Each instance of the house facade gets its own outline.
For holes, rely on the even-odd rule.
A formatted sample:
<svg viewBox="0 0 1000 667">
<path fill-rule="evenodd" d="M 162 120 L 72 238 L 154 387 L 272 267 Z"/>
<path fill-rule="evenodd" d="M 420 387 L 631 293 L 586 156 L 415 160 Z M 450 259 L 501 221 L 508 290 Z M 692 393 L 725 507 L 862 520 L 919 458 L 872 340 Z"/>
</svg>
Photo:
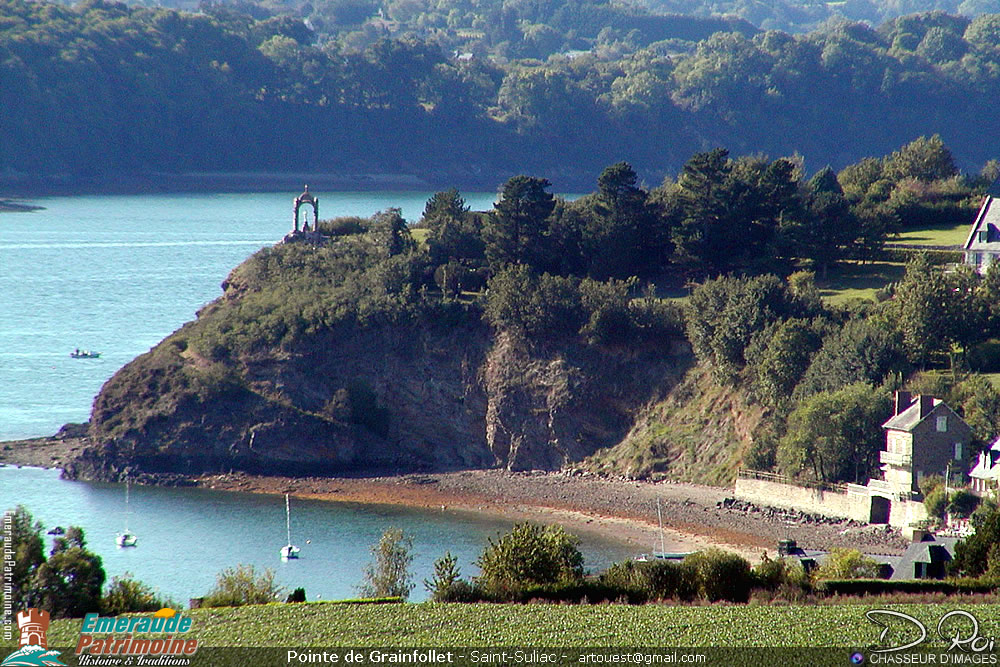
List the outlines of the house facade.
<svg viewBox="0 0 1000 667">
<path fill-rule="evenodd" d="M 964 247 L 964 259 L 965 263 L 975 268 L 980 274 L 984 274 L 992 264 L 1000 260 L 1000 178 L 988 190 L 975 219 Z"/>
<path fill-rule="evenodd" d="M 972 430 L 964 420 L 942 401 L 931 396 L 913 394 L 903 391 L 897 391 L 894 402 L 894 415 L 882 425 L 886 433 L 886 450 L 879 453 L 884 484 L 900 498 L 906 498 L 919 493 L 919 483 L 925 476 L 940 475 L 946 478 L 950 486 L 959 486 L 965 483 L 972 458 L 971 445 L 973 437 Z"/>
</svg>

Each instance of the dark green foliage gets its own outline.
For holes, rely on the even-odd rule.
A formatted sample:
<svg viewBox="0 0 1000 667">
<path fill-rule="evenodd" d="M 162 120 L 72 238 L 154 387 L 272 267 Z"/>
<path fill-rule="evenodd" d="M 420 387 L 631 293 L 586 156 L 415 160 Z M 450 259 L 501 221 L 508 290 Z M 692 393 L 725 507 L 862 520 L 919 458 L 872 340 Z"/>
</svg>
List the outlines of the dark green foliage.
<svg viewBox="0 0 1000 667">
<path fill-rule="evenodd" d="M 106 576 L 102 566 L 101 558 L 87 549 L 82 528 L 70 527 L 64 536 L 56 538 L 50 554 L 46 561 L 38 565 L 33 575 L 26 605 L 47 609 L 53 617 L 81 617 L 87 613 L 100 609 L 102 587 Z"/>
<path fill-rule="evenodd" d="M 996 582 L 971 579 L 927 580 L 850 579 L 849 579 L 847 580 L 827 580 L 817 583 L 816 591 L 827 596 L 868 596 L 887 595 L 897 593 L 909 594 L 930 593 L 943 593 L 947 595 L 983 593 L 995 592 L 997 586 Z"/>
<path fill-rule="evenodd" d="M 996 552 L 995 546 L 1000 542 L 1000 511 L 994 507 L 992 511 L 981 517 L 976 526 L 976 533 L 956 543 L 954 558 L 949 566 L 949 570 L 953 575 L 977 577 L 982 575 L 988 571 L 997 572 L 1000 565 L 1000 553 Z"/>
<path fill-rule="evenodd" d="M 727 150 L 717 149 L 710 152 L 696 154 L 684 165 L 668 206 L 675 221 L 674 239 L 678 261 L 699 267 L 710 275 L 748 266 L 764 266 L 770 268 L 779 265 L 775 251 L 780 244 L 779 227 L 785 219 L 798 219 L 802 206 L 795 167 L 790 161 L 781 159 L 770 162 L 760 159 L 742 158 L 730 161 Z"/>
<path fill-rule="evenodd" d="M 880 383 L 889 373 L 905 371 L 909 368 L 898 335 L 875 324 L 868 319 L 850 319 L 840 327 L 835 327 L 825 336 L 821 347 L 811 359 L 809 366 L 795 390 L 796 397 L 801 398 L 823 391 L 833 391 L 857 382 Z"/>
<path fill-rule="evenodd" d="M 492 215 L 488 218 L 483 230 L 486 257 L 495 270 L 509 264 L 525 264 L 536 268 L 544 265 L 547 221 L 555 206 L 554 198 L 546 189 L 551 185 L 547 179 L 523 176 L 514 176 L 504 184 Z"/>
<path fill-rule="evenodd" d="M 697 573 L 696 569 L 681 562 L 672 562 L 664 560 L 653 560 L 644 562 L 626 561 L 614 564 L 600 576 L 599 580 L 602 585 L 619 591 L 632 603 L 642 603 L 668 599 L 691 600 L 698 594 Z"/>
<path fill-rule="evenodd" d="M 981 501 L 979 497 L 966 489 L 960 489 L 952 494 L 948 501 L 947 508 L 948 513 L 953 517 L 960 518 L 969 518 L 978 507 Z"/>
<path fill-rule="evenodd" d="M 754 582 L 749 563 L 739 555 L 716 548 L 710 548 L 693 554 L 684 558 L 683 567 L 690 568 L 696 573 L 697 591 L 699 596 L 711 602 L 722 600 L 737 602 L 746 602 Z"/>
<path fill-rule="evenodd" d="M 782 437 L 777 454 L 778 465 L 786 474 L 797 475 L 809 470 L 815 480 L 831 482 L 845 481 L 862 483 L 872 474 L 884 442 L 881 426 L 889 412 L 889 393 L 862 382 L 853 384 L 832 392 L 820 392 L 805 399 L 789 414 L 786 434 Z"/>
<path fill-rule="evenodd" d="M 469 583 L 461 579 L 460 570 L 457 565 L 457 558 L 448 552 L 441 558 L 437 559 L 434 563 L 434 575 L 430 580 L 424 579 L 424 588 L 431 594 L 431 600 L 438 602 L 450 602 L 463 601 L 458 599 L 470 592 L 471 587 Z"/>
<path fill-rule="evenodd" d="M 409 569 L 414 557 L 412 552 L 413 538 L 397 528 L 388 528 L 384 532 L 379 541 L 370 548 L 374 560 L 364 567 L 364 581 L 359 588 L 361 595 L 368 597 L 399 597 L 406 600 L 415 585 L 412 581 L 412 575 Z"/>
<path fill-rule="evenodd" d="M 465 201 L 455 189 L 437 193 L 430 198 L 426 204 L 421 222 L 430 232 L 427 241 L 431 261 L 437 265 L 453 260 L 482 260 L 485 252 L 482 236 L 482 221 L 480 215 L 471 213 Z"/>
<path fill-rule="evenodd" d="M 818 323 L 795 318 L 773 323 L 754 336 L 745 354 L 752 389 L 758 399 L 764 404 L 774 406 L 791 396 L 793 390 L 808 367 L 812 356 L 819 347 L 822 339 Z"/>
<path fill-rule="evenodd" d="M 269 568 L 259 571 L 252 565 L 240 565 L 234 568 L 227 568 L 217 575 L 216 585 L 203 600 L 202 607 L 229 607 L 253 604 L 263 604 L 278 601 L 284 590 L 275 580 L 275 572 Z"/>
<path fill-rule="evenodd" d="M 306 596 L 305 589 L 301 587 L 293 589 L 293 592 L 288 595 L 285 601 L 287 603 L 301 603 L 306 602 L 307 597 Z"/>
<path fill-rule="evenodd" d="M 499 270 L 490 281 L 485 312 L 486 319 L 497 329 L 513 329 L 535 336 L 553 337 L 577 333 L 585 321 L 585 312 L 580 302 L 579 286 L 576 280 L 545 274 L 537 278 L 526 265 L 518 264 Z"/>
<path fill-rule="evenodd" d="M 12 607 L 15 611 L 31 606 L 32 581 L 40 565 L 45 562 L 44 545 L 42 535 L 43 527 L 40 522 L 34 521 L 29 511 L 23 505 L 19 505 L 13 510 L 8 510 L 5 514 L 10 517 L 10 530 L 0 533 L 0 541 L 3 549 L 10 549 L 13 553 L 13 570 L 9 571 L 5 568 L 0 568 L 0 582 L 5 586 L 10 585 L 12 592 Z M 10 535 L 10 543 L 6 542 L 6 534 Z"/>
<path fill-rule="evenodd" d="M 948 504 L 948 498 L 943 485 L 934 487 L 925 493 L 923 502 L 926 510 L 929 517 L 943 521 Z"/>
<path fill-rule="evenodd" d="M 773 275 L 750 278 L 725 277 L 707 281 L 692 292 L 687 313 L 687 334 L 698 360 L 711 366 L 716 379 L 731 384 L 746 364 L 745 352 L 753 336 L 762 331 L 772 322 L 783 317 L 805 314 L 802 305 L 788 290 L 785 284 Z"/>
<path fill-rule="evenodd" d="M 177 604 L 169 599 L 161 596 L 158 592 L 150 586 L 136 579 L 129 573 L 126 573 L 120 577 L 113 577 L 101 601 L 101 614 L 112 616 L 127 613 L 148 612 L 157 611 L 163 607 L 177 608 Z"/>
<path fill-rule="evenodd" d="M 579 550 L 579 538 L 569 534 L 560 526 L 549 525 L 544 527 L 529 523 L 522 523 L 514 526 L 511 531 L 495 540 L 491 539 L 476 563 L 481 572 L 475 583 L 490 595 L 503 597 L 529 587 L 578 582 L 583 574 L 583 557 Z"/>
</svg>

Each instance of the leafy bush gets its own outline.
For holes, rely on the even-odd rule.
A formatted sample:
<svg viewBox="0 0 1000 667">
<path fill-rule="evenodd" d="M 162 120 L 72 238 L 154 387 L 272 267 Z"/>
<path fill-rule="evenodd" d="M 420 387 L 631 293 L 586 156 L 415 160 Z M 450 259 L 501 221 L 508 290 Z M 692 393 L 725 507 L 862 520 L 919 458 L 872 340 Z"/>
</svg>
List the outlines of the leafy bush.
<svg viewBox="0 0 1000 667">
<path fill-rule="evenodd" d="M 579 549 L 580 539 L 568 533 L 560 526 L 541 526 L 529 523 L 522 523 L 514 526 L 510 532 L 495 541 L 491 538 L 477 562 L 482 574 L 475 581 L 483 590 L 492 595 L 504 596 L 532 586 L 541 586 L 578 581 L 583 575 L 583 557 Z"/>
<path fill-rule="evenodd" d="M 202 602 L 202 607 L 232 607 L 253 604 L 264 604 L 277 601 L 284 590 L 275 580 L 275 572 L 269 568 L 259 572 L 253 565 L 241 564 L 234 568 L 227 568 L 218 574 L 216 584 Z"/>
<path fill-rule="evenodd" d="M 725 600 L 735 602 L 747 602 L 754 580 L 748 561 L 736 554 L 715 548 L 711 548 L 691 555 L 685 558 L 683 566 L 693 572 L 698 595 L 709 601 Z"/>
<path fill-rule="evenodd" d="M 834 548 L 830 553 L 826 561 L 817 569 L 815 576 L 817 580 L 865 579 L 877 578 L 880 573 L 880 565 L 873 559 L 864 555 L 857 549 Z"/>
<path fill-rule="evenodd" d="M 126 572 L 122 577 L 113 577 L 101 601 L 101 613 L 107 615 L 117 615 L 127 613 L 156 611 L 164 607 L 177 608 L 178 604 L 167 598 L 161 597 L 157 591 L 150 586 L 135 579 L 131 573 Z"/>
</svg>

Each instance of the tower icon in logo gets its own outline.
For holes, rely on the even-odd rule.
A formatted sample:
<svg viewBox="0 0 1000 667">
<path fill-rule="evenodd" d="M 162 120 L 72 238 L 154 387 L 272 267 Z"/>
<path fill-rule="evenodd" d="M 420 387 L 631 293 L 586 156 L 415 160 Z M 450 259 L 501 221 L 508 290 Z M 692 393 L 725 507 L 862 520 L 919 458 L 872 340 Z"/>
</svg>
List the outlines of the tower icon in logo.
<svg viewBox="0 0 1000 667">
<path fill-rule="evenodd" d="M 46 633 L 50 623 L 49 612 L 34 608 L 29 608 L 23 611 L 18 612 L 17 618 L 20 634 L 19 646 L 22 648 L 28 645 L 36 645 L 47 649 Z"/>
<path fill-rule="evenodd" d="M 46 635 L 50 622 L 49 612 L 35 608 L 29 608 L 17 613 L 17 622 L 20 634 L 18 650 L 8 656 L 0 663 L 0 667 L 25 667 L 58 666 L 65 664 L 58 660 L 59 651 L 49 650 Z"/>
</svg>

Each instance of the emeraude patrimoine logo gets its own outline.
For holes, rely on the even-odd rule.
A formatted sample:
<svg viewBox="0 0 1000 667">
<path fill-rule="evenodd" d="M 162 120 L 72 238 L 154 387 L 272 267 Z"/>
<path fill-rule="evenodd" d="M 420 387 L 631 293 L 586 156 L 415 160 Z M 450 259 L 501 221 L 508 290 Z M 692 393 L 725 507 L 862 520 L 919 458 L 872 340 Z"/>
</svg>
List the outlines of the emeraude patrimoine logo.
<svg viewBox="0 0 1000 667">
<path fill-rule="evenodd" d="M 19 649 L 5 658 L 0 667 L 16 667 L 61 666 L 65 664 L 58 659 L 59 652 L 48 649 L 46 634 L 50 621 L 49 615 L 47 611 L 35 608 L 28 608 L 17 613 L 17 622 L 19 629 Z"/>
<path fill-rule="evenodd" d="M 198 639 L 187 637 L 192 625 L 192 618 L 169 608 L 164 608 L 149 616 L 101 616 L 95 613 L 87 614 L 83 620 L 80 637 L 75 650 L 76 655 L 129 656 L 191 656 L 198 650 Z M 166 635 L 157 637 L 142 636 L 147 634 Z"/>
</svg>

